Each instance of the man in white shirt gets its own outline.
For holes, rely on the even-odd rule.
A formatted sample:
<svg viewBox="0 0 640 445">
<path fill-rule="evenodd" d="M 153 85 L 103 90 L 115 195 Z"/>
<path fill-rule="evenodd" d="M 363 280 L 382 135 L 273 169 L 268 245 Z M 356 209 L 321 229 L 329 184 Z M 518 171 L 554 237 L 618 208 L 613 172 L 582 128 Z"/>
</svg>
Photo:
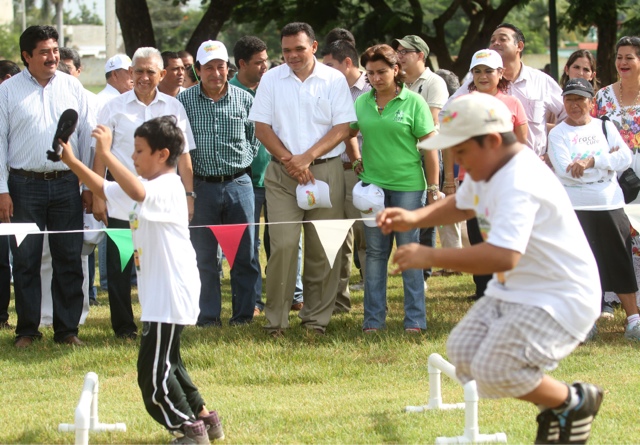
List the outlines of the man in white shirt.
<svg viewBox="0 0 640 445">
<path fill-rule="evenodd" d="M 0 86 L 0 221 L 5 222 L 36 223 L 41 230 L 66 231 L 78 230 L 78 233 L 62 233 L 49 236 L 54 271 L 52 282 L 54 341 L 79 346 L 78 327 L 83 303 L 81 254 L 83 239 L 81 231 L 83 227 L 82 207 L 91 209 L 91 194 L 87 191 L 80 195 L 78 178 L 61 162 L 47 160 L 46 151 L 50 150 L 60 116 L 71 107 L 79 114 L 76 132 L 69 139 L 81 162 L 88 165 L 92 156 L 91 147 L 91 131 L 95 123 L 84 89 L 78 80 L 56 70 L 59 62 L 58 33 L 52 26 L 31 26 L 20 37 L 21 57 L 27 69 Z M 41 278 L 40 271 L 43 235 L 30 235 L 18 246 L 12 236 L 14 286 L 18 319 L 15 347 L 28 348 L 40 336 Z"/>
<path fill-rule="evenodd" d="M 366 75 L 359 70 L 358 54 L 354 45 L 347 40 L 338 40 L 329 44 L 323 51 L 323 63 L 341 72 L 346 78 L 353 101 L 363 94 L 371 90 L 371 86 L 366 80 Z M 349 312 L 351 308 L 349 282 L 354 249 L 357 249 L 358 257 L 361 267 L 361 276 L 364 281 L 366 258 L 366 244 L 364 234 L 364 226 L 362 221 L 356 221 L 349 233 L 341 250 L 342 266 L 336 299 L 334 313 Z M 341 156 L 344 170 L 345 190 L 345 217 L 352 219 L 361 219 L 360 211 L 353 206 L 352 190 L 359 180 L 352 167 L 359 157 L 349 153 L 350 144 L 356 141 L 349 141 L 347 149 Z M 362 145 L 362 136 L 359 134 L 356 140 L 360 150 Z"/>
<path fill-rule="evenodd" d="M 552 78 L 541 71 L 527 66 L 521 60 L 525 44 L 525 37 L 520 29 L 510 23 L 502 23 L 496 28 L 491 37 L 489 48 L 499 53 L 502 57 L 504 68 L 504 77 L 511 81 L 509 93 L 520 100 L 524 107 L 528 122 L 528 135 L 527 146 L 540 156 L 546 154 L 547 144 L 547 114 L 555 116 L 558 121 L 564 120 L 566 115 L 561 95 L 562 91 L 557 83 Z M 469 93 L 468 86 L 472 79 L 468 79 L 450 99 Z"/>
<path fill-rule="evenodd" d="M 131 65 L 131 60 L 127 55 L 121 54 L 116 54 L 107 61 L 105 65 L 105 76 L 107 83 L 104 89 L 97 93 L 100 108 L 110 100 L 124 93 L 133 89 L 133 81 L 129 69 Z"/>
<path fill-rule="evenodd" d="M 193 192 L 193 174 L 189 152 L 195 145 L 184 107 L 174 98 L 159 92 L 157 86 L 164 74 L 163 63 L 160 53 L 156 48 L 138 48 L 134 55 L 132 65 L 129 69 L 134 83 L 134 89 L 109 101 L 101 110 L 98 117 L 98 123 L 107 126 L 113 132 L 112 152 L 131 172 L 135 173 L 134 162 L 131 157 L 134 149 L 134 132 L 143 123 L 153 118 L 168 115 L 175 116 L 178 126 L 185 134 L 185 151 L 178 160 L 178 170 L 185 188 L 189 192 Z M 137 328 L 134 322 L 131 304 L 131 277 L 133 258 L 129 259 L 123 271 L 121 266 L 119 250 L 114 242 L 107 236 L 107 276 L 111 321 L 116 337 L 134 339 L 137 334 Z M 95 218 L 104 222 L 110 228 L 129 228 L 129 221 L 115 218 L 106 215 L 105 201 L 95 196 L 93 210 Z M 101 176 L 105 176 L 105 167 L 97 158 L 92 169 Z M 193 198 L 188 198 L 189 217 L 193 215 Z M 110 179 L 108 172 L 106 178 Z"/>
<path fill-rule="evenodd" d="M 318 46 L 313 29 L 306 23 L 295 22 L 287 25 L 281 30 L 281 44 L 285 63 L 267 72 L 262 78 L 249 118 L 256 122 L 256 136 L 273 156 L 265 175 L 266 198 L 270 205 L 269 218 L 270 222 L 271 250 L 266 281 L 266 329 L 274 336 L 281 336 L 289 324 L 288 317 L 295 285 L 296 270 L 291 261 L 297 253 L 301 224 L 272 224 L 279 222 L 302 221 L 344 218 L 344 175 L 340 156 L 346 147 L 343 142 L 348 136 L 350 122 L 357 120 L 346 79 L 337 71 L 318 62 L 314 55 Z M 332 314 L 340 272 L 340 258 L 330 267 L 314 226 L 305 224 L 304 275 L 305 303 L 299 315 L 305 328 L 323 335 Z M 317 180 L 328 183 L 332 207 L 304 210 L 297 205 L 296 187 Z"/>
</svg>

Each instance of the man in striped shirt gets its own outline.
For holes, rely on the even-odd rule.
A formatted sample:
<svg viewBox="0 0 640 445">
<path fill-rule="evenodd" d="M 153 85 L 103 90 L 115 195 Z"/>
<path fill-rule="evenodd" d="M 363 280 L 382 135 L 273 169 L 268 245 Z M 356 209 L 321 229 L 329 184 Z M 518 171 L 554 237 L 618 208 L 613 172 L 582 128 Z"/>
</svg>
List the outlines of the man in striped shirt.
<svg viewBox="0 0 640 445">
<path fill-rule="evenodd" d="M 208 228 L 199 226 L 252 223 L 254 218 L 254 197 L 250 166 L 258 151 L 259 143 L 255 136 L 254 124 L 247 119 L 254 99 L 248 92 L 227 83 L 228 65 L 228 54 L 225 45 L 217 41 L 207 41 L 201 44 L 197 54 L 195 67 L 201 82 L 199 86 L 191 88 L 179 94 L 177 98 L 184 105 L 194 135 L 196 147 L 191 153 L 194 173 L 195 206 L 191 232 L 191 239 L 196 252 L 201 281 L 200 310 L 197 326 L 221 326 L 221 304 L 220 277 L 217 265 L 217 254 L 218 242 Z M 253 319 L 256 296 L 256 280 L 262 279 L 254 251 L 254 230 L 250 229 L 243 232 L 231 273 L 232 303 L 232 316 L 229 323 L 235 325 L 250 323 Z"/>
<path fill-rule="evenodd" d="M 26 29 L 20 38 L 21 57 L 27 69 L 0 85 L 0 222 L 36 223 L 41 230 L 64 231 L 79 230 L 75 233 L 51 234 L 49 238 L 54 273 L 52 283 L 54 340 L 59 343 L 82 345 L 77 333 L 83 304 L 81 251 L 83 242 L 83 223 L 82 208 L 91 209 L 91 194 L 87 190 L 81 197 L 78 178 L 63 163 L 48 160 L 46 154 L 52 143 L 60 116 L 67 109 L 75 109 L 79 115 L 77 129 L 69 140 L 77 156 L 85 165 L 89 165 L 91 157 L 91 133 L 94 121 L 84 89 L 77 79 L 56 70 L 59 62 L 58 33 L 52 26 L 33 26 Z M 42 336 L 38 329 L 40 323 L 41 289 L 40 267 L 43 244 L 43 235 L 29 235 L 18 247 L 15 238 L 11 238 L 17 319 L 15 347 L 24 348 Z"/>
</svg>

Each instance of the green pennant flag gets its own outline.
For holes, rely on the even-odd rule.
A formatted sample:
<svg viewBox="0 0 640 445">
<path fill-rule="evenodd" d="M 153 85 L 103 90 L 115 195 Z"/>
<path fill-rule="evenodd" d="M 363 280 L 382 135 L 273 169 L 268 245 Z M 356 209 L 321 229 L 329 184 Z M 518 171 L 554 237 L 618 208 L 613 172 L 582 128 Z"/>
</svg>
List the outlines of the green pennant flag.
<svg viewBox="0 0 640 445">
<path fill-rule="evenodd" d="M 106 233 L 116 245 L 120 254 L 121 268 L 123 272 L 127 264 L 133 255 L 134 249 L 132 238 L 131 229 L 105 229 Z"/>
</svg>

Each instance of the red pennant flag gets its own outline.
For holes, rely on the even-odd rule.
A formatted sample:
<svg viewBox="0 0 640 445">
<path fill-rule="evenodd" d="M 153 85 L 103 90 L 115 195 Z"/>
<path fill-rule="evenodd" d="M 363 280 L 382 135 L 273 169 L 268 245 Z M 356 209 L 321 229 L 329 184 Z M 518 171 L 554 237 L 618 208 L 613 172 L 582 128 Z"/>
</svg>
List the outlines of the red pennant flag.
<svg viewBox="0 0 640 445">
<path fill-rule="evenodd" d="M 231 268 L 233 268 L 234 261 L 238 250 L 241 239 L 248 224 L 235 224 L 233 225 L 223 225 L 209 226 L 217 240 L 223 251 Z"/>
</svg>

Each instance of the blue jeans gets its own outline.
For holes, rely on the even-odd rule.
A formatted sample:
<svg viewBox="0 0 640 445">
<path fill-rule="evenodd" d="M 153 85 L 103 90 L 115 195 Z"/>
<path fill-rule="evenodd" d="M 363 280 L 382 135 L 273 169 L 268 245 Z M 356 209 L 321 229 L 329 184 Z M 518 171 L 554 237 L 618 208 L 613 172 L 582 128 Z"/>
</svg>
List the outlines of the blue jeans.
<svg viewBox="0 0 640 445">
<path fill-rule="evenodd" d="M 245 174 L 235 179 L 221 183 L 209 183 L 194 177 L 194 189 L 197 194 L 194 209 L 194 216 L 191 222 L 191 226 L 201 226 L 227 224 L 244 224 L 254 222 L 254 194 L 250 176 Z M 200 310 L 197 325 L 220 325 L 221 303 L 220 276 L 218 272 L 217 259 L 218 242 L 209 228 L 191 228 L 191 240 L 197 255 L 197 262 L 201 281 Z M 255 233 L 250 226 L 242 236 L 231 273 L 232 313 L 230 324 L 240 324 L 252 322 L 256 298 L 256 281 L 261 279 L 261 273 L 254 252 Z"/>
<path fill-rule="evenodd" d="M 395 237 L 398 246 L 419 242 L 419 230 L 415 229 L 405 232 L 397 232 L 387 235 L 382 234 L 379 228 L 365 226 L 366 252 L 366 268 L 364 298 L 364 317 L 363 328 L 375 328 L 380 329 L 385 327 L 386 309 L 387 272 L 389 255 L 392 247 L 391 236 Z M 422 269 L 410 269 L 402 272 L 404 292 L 404 307 L 405 311 L 404 328 L 415 328 L 426 329 L 426 314 L 423 275 Z M 425 191 L 404 192 L 385 190 L 385 207 L 399 207 L 409 210 L 414 210 L 424 206 Z"/>
<path fill-rule="evenodd" d="M 77 175 L 71 174 L 64 177 L 47 181 L 10 174 L 8 183 L 10 195 L 14 206 L 13 222 L 20 223 L 35 222 L 41 230 L 49 229 L 55 231 L 83 230 L 83 211 Z M 78 326 L 82 311 L 84 296 L 82 286 L 84 280 L 81 257 L 83 238 L 82 232 L 48 235 L 52 259 L 53 273 L 51 288 L 53 304 L 53 317 L 54 339 L 58 343 L 71 336 L 78 334 Z M 13 269 L 16 311 L 18 318 L 16 336 L 41 337 L 38 328 L 40 323 L 41 307 L 41 280 L 40 273 L 43 242 L 43 235 L 28 235 L 18 247 L 14 237 L 10 237 L 11 248 L 13 256 Z"/>
</svg>

